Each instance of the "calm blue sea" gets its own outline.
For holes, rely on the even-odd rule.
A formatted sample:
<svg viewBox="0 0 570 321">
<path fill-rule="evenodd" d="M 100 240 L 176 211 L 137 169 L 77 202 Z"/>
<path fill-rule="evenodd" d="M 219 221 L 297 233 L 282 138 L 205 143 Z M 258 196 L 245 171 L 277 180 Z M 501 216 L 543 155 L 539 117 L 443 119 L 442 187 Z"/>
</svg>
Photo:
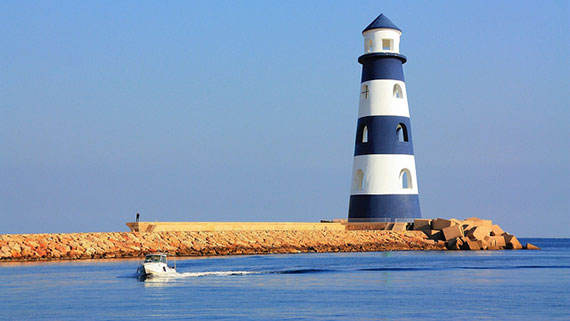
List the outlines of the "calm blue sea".
<svg viewBox="0 0 570 321">
<path fill-rule="evenodd" d="M 254 320 L 297 319 L 326 320 L 430 319 L 570 320 L 570 239 L 521 239 L 543 247 L 541 251 L 415 252 L 390 252 L 241 256 L 177 259 L 178 276 L 174 278 L 139 281 L 134 274 L 139 261 L 133 260 L 0 264 L 0 320 L 70 320 L 159 319 L 245 319 Z"/>
</svg>

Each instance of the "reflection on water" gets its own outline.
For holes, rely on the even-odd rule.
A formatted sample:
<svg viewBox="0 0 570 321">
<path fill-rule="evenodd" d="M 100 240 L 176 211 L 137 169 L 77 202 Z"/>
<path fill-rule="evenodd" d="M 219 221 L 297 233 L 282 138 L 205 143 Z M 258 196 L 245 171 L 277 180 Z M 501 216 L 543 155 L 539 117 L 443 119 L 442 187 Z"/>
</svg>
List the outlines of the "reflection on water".
<svg viewBox="0 0 570 321">
<path fill-rule="evenodd" d="M 140 281 L 144 282 L 144 286 L 147 287 L 163 287 L 168 285 L 171 280 L 173 280 L 172 278 L 168 277 L 156 277 L 152 278 L 140 278 Z"/>
</svg>

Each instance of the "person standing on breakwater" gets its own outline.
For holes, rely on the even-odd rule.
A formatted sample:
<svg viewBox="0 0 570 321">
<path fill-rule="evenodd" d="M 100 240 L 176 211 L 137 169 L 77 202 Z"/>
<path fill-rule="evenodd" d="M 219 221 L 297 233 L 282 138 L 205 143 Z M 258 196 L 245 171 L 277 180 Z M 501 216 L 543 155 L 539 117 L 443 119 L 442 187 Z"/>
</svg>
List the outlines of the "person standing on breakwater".
<svg viewBox="0 0 570 321">
<path fill-rule="evenodd" d="M 137 211 L 136 216 L 136 221 L 138 224 L 140 217 L 140 215 Z"/>
</svg>

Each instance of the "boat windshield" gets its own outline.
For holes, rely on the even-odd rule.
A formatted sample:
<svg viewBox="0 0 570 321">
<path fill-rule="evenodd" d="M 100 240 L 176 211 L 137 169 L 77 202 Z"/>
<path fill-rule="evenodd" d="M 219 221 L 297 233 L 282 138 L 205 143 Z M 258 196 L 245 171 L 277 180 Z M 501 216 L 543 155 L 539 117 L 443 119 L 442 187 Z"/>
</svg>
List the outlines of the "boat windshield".
<svg viewBox="0 0 570 321">
<path fill-rule="evenodd" d="M 166 260 L 165 256 L 161 255 L 147 255 L 144 262 L 147 263 L 152 263 L 156 262 L 156 263 L 160 262 L 165 263 L 166 261 Z"/>
</svg>

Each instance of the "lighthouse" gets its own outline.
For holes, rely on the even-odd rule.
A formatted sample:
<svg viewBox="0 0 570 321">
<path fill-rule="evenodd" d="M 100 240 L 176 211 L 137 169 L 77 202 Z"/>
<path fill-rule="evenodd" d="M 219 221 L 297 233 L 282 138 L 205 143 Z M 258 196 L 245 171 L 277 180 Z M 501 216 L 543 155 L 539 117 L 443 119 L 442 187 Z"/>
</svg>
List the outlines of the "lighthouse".
<svg viewBox="0 0 570 321">
<path fill-rule="evenodd" d="M 403 71 L 403 65 L 407 59 L 399 50 L 401 30 L 385 16 L 381 14 L 363 30 L 364 44 L 364 54 L 357 59 L 362 66 L 359 107 L 358 114 L 348 218 L 352 222 L 391 222 L 408 221 L 421 217 L 419 203 L 417 177 L 412 140 L 409 109 Z"/>
</svg>

